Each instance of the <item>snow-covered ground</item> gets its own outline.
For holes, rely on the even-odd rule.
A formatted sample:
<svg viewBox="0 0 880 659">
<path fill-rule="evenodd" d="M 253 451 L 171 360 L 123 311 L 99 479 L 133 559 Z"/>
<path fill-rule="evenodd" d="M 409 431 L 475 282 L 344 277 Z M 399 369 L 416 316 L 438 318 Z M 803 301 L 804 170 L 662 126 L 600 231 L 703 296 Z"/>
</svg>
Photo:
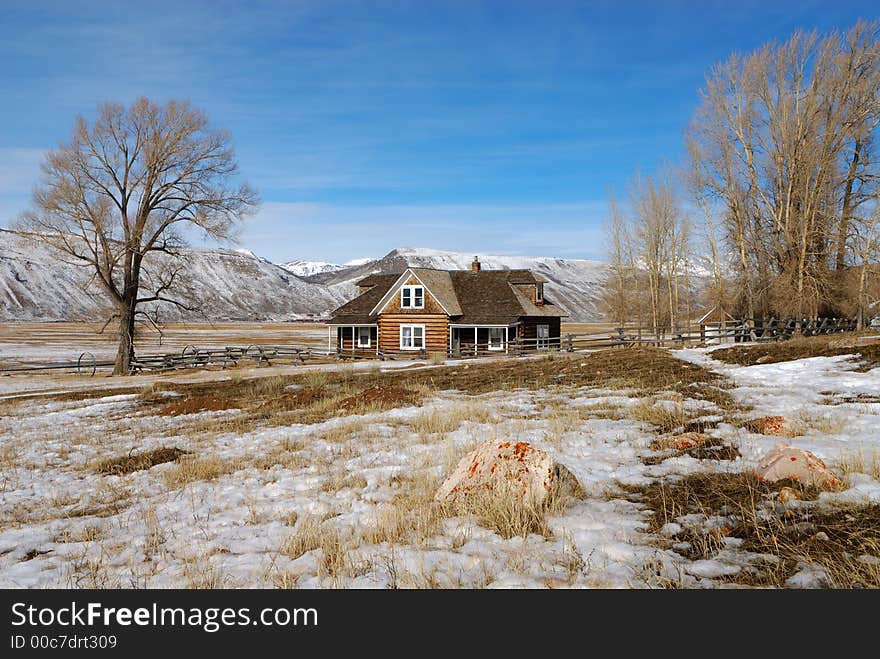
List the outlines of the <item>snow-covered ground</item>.
<svg viewBox="0 0 880 659">
<path fill-rule="evenodd" d="M 722 373 L 736 384 L 733 395 L 753 408 L 750 416 L 785 416 L 801 423 L 803 432 L 790 443 L 813 452 L 829 464 L 833 464 L 853 455 L 869 456 L 880 452 L 880 368 L 858 373 L 852 355 L 816 357 L 778 363 L 741 366 L 725 364 L 711 358 L 711 349 L 684 349 L 675 353 L 680 357 Z M 728 428 L 728 432 L 734 433 L 744 459 L 754 461 L 769 451 L 778 442 L 778 438 Z M 853 489 L 838 493 L 824 493 L 822 498 L 880 503 L 880 483 L 867 479 L 855 479 L 860 481 Z"/>
<path fill-rule="evenodd" d="M 650 585 L 645 572 L 675 574 L 687 586 L 716 587 L 716 578 L 741 569 L 734 545 L 711 561 L 689 561 L 671 549 L 659 549 L 647 526 L 645 509 L 625 497 L 620 485 L 639 485 L 709 469 L 736 471 L 748 470 L 776 441 L 723 423 L 708 432 L 736 444 L 743 457 L 722 463 L 683 456 L 645 465 L 655 433 L 645 424 L 627 417 L 626 410 L 644 403 L 627 392 L 587 388 L 538 391 L 518 390 L 471 396 L 444 390 L 423 405 L 308 425 L 298 424 L 235 432 L 236 409 L 169 418 L 138 406 L 135 395 L 113 395 L 91 400 L 25 400 L 0 409 L 0 587 L 162 587 L 167 586 L 282 587 L 637 587 Z M 459 458 L 479 441 L 491 438 L 529 441 L 549 452 L 576 475 L 587 496 L 548 520 L 553 536 L 504 539 L 466 516 L 419 522 L 410 518 Z M 742 367 L 720 364 L 704 349 L 676 351 L 678 357 L 716 369 L 734 381 L 733 396 L 755 408 L 749 415 L 782 414 L 804 420 L 805 434 L 792 442 L 815 452 L 832 465 L 848 453 L 880 450 L 880 403 L 850 402 L 857 393 L 880 397 L 880 369 L 859 373 L 842 357 L 806 359 L 788 363 Z M 123 476 L 97 476 L 92 469 L 97 460 L 171 445 L 191 452 L 209 476 L 180 480 L 180 465 L 167 463 Z M 821 495 L 828 501 L 880 502 L 880 483 L 865 474 L 850 474 L 844 490 Z M 712 404 L 658 391 L 657 405 L 682 405 L 710 416 L 720 411 Z M 430 432 L 431 415 L 462 420 L 452 432 Z M 200 423 L 228 417 L 230 430 L 200 432 Z M 320 540 L 308 545 L 309 530 L 320 528 Z M 591 410 L 623 410 L 619 415 L 591 414 Z M 404 530 L 396 520 L 409 519 Z"/>
</svg>

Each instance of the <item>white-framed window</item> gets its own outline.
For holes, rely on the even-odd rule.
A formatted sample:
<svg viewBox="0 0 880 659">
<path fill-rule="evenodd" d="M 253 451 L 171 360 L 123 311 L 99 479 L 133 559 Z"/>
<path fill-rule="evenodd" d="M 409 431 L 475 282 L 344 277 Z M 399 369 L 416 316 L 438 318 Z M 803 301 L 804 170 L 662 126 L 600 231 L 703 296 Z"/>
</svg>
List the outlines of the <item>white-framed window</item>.
<svg viewBox="0 0 880 659">
<path fill-rule="evenodd" d="M 357 327 L 357 346 L 360 348 L 369 348 L 371 345 L 371 327 Z"/>
<path fill-rule="evenodd" d="M 490 327 L 488 330 L 488 349 L 498 351 L 503 350 L 504 332 L 504 328 L 496 327 Z"/>
<path fill-rule="evenodd" d="M 543 284 L 539 282 L 536 286 L 536 303 L 540 304 L 543 303 Z"/>
<path fill-rule="evenodd" d="M 537 324 L 537 349 L 545 349 L 549 348 L 550 328 L 549 324 Z"/>
<path fill-rule="evenodd" d="M 414 285 L 409 285 L 401 287 L 401 308 L 412 308 L 417 309 L 424 308 L 424 289 L 422 286 Z"/>
<path fill-rule="evenodd" d="M 420 350 L 425 348 L 425 326 L 418 324 L 402 324 L 400 327 L 400 350 Z"/>
</svg>

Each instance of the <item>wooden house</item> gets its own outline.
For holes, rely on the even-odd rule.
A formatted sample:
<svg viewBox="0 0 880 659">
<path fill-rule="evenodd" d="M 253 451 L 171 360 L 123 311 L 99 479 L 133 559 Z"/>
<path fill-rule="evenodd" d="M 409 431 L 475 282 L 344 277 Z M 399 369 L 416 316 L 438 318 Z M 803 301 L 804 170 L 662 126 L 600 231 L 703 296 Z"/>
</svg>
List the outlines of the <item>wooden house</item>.
<svg viewBox="0 0 880 659">
<path fill-rule="evenodd" d="M 386 353 L 489 354 L 517 349 L 546 349 L 559 346 L 561 318 L 566 316 L 565 312 L 543 296 L 544 278 L 528 270 L 483 270 L 476 257 L 470 270 L 445 270 L 411 267 L 400 273 L 371 275 L 358 282 L 359 296 L 333 312 L 330 322 L 329 348 L 338 352 L 370 354 Z"/>
</svg>

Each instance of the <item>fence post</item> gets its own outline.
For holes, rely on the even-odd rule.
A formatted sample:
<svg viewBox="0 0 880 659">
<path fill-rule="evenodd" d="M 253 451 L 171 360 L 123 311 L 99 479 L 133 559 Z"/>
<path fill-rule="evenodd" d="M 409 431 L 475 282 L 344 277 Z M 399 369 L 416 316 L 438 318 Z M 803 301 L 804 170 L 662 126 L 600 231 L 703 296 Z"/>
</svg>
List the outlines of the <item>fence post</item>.
<svg viewBox="0 0 880 659">
<path fill-rule="evenodd" d="M 568 333 L 567 338 L 567 350 L 568 352 L 572 352 L 574 350 L 573 345 L 573 335 Z"/>
</svg>

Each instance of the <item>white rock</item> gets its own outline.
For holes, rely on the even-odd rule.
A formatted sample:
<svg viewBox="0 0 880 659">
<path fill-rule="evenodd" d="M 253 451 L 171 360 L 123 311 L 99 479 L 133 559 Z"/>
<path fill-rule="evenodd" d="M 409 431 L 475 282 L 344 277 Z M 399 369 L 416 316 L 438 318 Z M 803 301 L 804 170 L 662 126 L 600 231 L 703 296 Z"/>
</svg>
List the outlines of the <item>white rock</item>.
<svg viewBox="0 0 880 659">
<path fill-rule="evenodd" d="M 812 485 L 825 489 L 831 489 L 840 485 L 841 481 L 839 477 L 826 467 L 823 461 L 811 452 L 781 443 L 762 458 L 755 470 L 755 474 L 758 479 L 769 482 L 775 482 L 788 479 L 808 485 Z"/>
<path fill-rule="evenodd" d="M 437 501 L 452 501 L 474 493 L 487 492 L 502 496 L 515 495 L 538 505 L 544 503 L 551 494 L 574 494 L 579 488 L 576 479 L 565 467 L 556 464 L 550 455 L 526 442 L 497 441 L 493 440 L 482 444 L 462 459 L 450 475 L 440 486 L 435 496 Z"/>
</svg>

